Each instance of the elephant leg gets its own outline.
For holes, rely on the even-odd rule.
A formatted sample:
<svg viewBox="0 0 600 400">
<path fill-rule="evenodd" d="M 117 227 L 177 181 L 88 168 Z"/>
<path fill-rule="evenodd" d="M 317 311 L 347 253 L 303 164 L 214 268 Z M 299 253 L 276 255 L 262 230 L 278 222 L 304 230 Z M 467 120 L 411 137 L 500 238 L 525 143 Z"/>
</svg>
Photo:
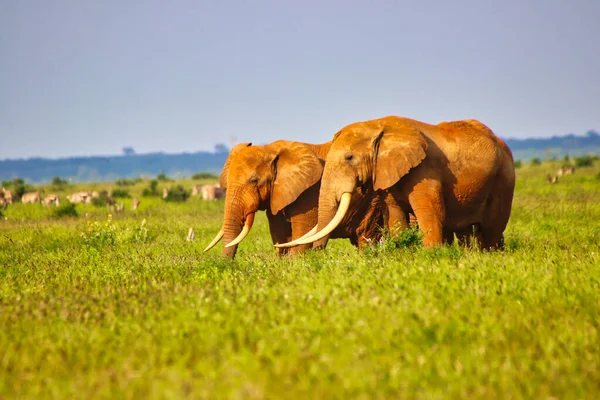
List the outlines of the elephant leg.
<svg viewBox="0 0 600 400">
<path fill-rule="evenodd" d="M 295 240 L 301 237 L 313 228 L 316 224 L 316 218 L 313 216 L 308 216 L 304 214 L 299 214 L 290 218 L 292 234 L 291 236 L 291 240 Z M 304 252 L 312 247 L 312 244 L 305 244 L 296 246 L 289 249 L 291 254 L 303 253 Z"/>
<path fill-rule="evenodd" d="M 282 213 L 278 213 L 277 215 L 273 215 L 267 210 L 267 216 L 269 223 L 271 237 L 274 244 L 281 243 L 285 243 L 291 240 L 292 234 L 292 228 L 290 223 Z M 288 248 L 277 248 L 277 255 L 280 256 L 287 254 L 289 250 Z"/>
<path fill-rule="evenodd" d="M 362 236 L 354 236 L 350 237 L 351 244 L 358 248 L 360 252 L 364 251 L 367 247 L 370 247 L 375 245 L 379 239 L 378 237 L 368 238 L 364 236 L 360 235 Z"/>
<path fill-rule="evenodd" d="M 472 247 L 473 248 L 482 246 L 483 240 L 483 235 L 481 227 L 479 224 L 473 224 L 464 228 L 455 230 L 456 231 L 450 232 L 452 236 L 456 235 L 459 245 L 464 246 Z M 451 244 L 453 241 L 447 243 Z"/>
<path fill-rule="evenodd" d="M 513 195 L 512 190 L 500 186 L 498 189 L 491 193 L 488 199 L 484 213 L 483 220 L 481 224 L 482 237 L 481 241 L 483 248 L 493 250 L 503 249 L 504 245 L 504 238 L 503 233 L 509 220 L 511 209 Z"/>
<path fill-rule="evenodd" d="M 412 227 L 418 227 L 418 222 L 414 213 L 409 213 L 409 225 Z"/>
<path fill-rule="evenodd" d="M 387 193 L 385 199 L 385 203 L 387 210 L 387 220 L 386 224 L 390 235 L 394 236 L 399 232 L 403 230 L 407 229 L 409 224 L 407 214 L 398 204 L 391 193 Z"/>
<path fill-rule="evenodd" d="M 482 225 L 481 229 L 482 231 L 482 236 L 481 243 L 483 248 L 489 250 L 497 250 L 503 248 L 504 240 L 503 232 L 504 230 L 505 224 L 503 224 L 499 221 L 490 220 L 486 220 Z"/>
<path fill-rule="evenodd" d="M 416 184 L 409 196 L 409 202 L 413 210 L 419 226 L 424 235 L 423 241 L 424 247 L 430 247 L 443 244 L 444 235 L 443 232 L 443 224 L 445 217 L 445 209 L 443 200 L 441 183 L 436 180 L 426 179 Z"/>
<path fill-rule="evenodd" d="M 291 235 L 290 240 L 298 239 L 315 227 L 318 221 L 318 210 L 317 208 L 320 185 L 314 185 L 299 196 L 297 200 L 285 208 L 285 212 L 288 217 L 291 224 Z M 289 248 L 289 252 L 292 254 L 305 252 L 308 249 L 312 248 L 314 244 L 305 244 Z"/>
<path fill-rule="evenodd" d="M 454 242 L 455 236 L 455 232 L 451 230 L 447 229 L 443 229 L 443 240 L 445 244 L 452 245 Z M 456 234 L 457 238 L 459 241 L 460 244 L 460 238 L 459 240 L 458 234 Z"/>
</svg>

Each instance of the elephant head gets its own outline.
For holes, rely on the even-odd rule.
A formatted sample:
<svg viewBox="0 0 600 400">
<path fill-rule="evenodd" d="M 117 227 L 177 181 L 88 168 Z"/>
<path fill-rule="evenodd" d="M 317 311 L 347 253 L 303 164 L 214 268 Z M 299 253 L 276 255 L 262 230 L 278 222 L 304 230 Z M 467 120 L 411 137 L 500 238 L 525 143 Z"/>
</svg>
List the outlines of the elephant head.
<svg viewBox="0 0 600 400">
<path fill-rule="evenodd" d="M 303 244 L 326 240 L 329 234 L 340 224 L 349 208 L 351 198 L 356 189 L 368 187 L 374 191 L 388 189 L 394 185 L 413 168 L 419 165 L 426 157 L 428 146 L 427 142 L 417 127 L 393 117 L 357 123 L 345 127 L 335 135 L 329 152 L 327 156 L 321 183 L 318 212 L 318 233 L 296 241 L 292 244 Z"/>
<path fill-rule="evenodd" d="M 272 215 L 276 215 L 293 202 L 306 190 L 317 183 L 321 178 L 323 168 L 322 161 L 307 144 L 280 140 L 264 146 L 254 146 L 250 143 L 237 144 L 231 151 L 225 163 L 219 179 L 220 186 L 226 188 L 224 222 L 221 230 L 205 250 L 210 250 L 222 237 L 224 241 L 223 256 L 233 258 L 236 252 L 238 243 L 242 241 L 251 229 L 257 210 L 268 210 Z"/>
</svg>

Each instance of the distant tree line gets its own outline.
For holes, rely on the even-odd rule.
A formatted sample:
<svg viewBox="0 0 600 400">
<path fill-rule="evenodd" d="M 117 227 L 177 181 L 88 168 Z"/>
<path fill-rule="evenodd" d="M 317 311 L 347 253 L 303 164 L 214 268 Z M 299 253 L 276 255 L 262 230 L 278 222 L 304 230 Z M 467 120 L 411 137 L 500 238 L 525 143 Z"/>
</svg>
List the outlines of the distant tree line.
<svg viewBox="0 0 600 400">
<path fill-rule="evenodd" d="M 114 181 L 118 179 L 134 179 L 143 176 L 169 176 L 175 178 L 192 176 L 196 172 L 194 179 L 211 178 L 219 174 L 230 150 L 224 144 L 217 144 L 213 152 L 203 152 L 176 154 L 155 153 L 149 154 L 138 154 L 130 147 L 123 148 L 124 155 L 96 157 L 74 157 L 59 159 L 51 159 L 37 158 L 0 160 L 0 180 L 24 179 L 29 182 L 40 183 L 47 183 L 57 176 L 68 178 L 74 182 L 107 181 Z M 600 154 L 600 134 L 592 130 L 581 136 L 571 134 L 546 138 L 504 139 L 511 149 L 516 160 L 530 160 L 534 158 L 561 158 L 566 155 L 581 156 L 589 153 Z M 197 171 L 203 171 L 204 175 Z"/>
<path fill-rule="evenodd" d="M 580 136 L 571 134 L 546 138 L 510 139 L 504 139 L 506 143 L 511 149 L 516 160 L 531 160 L 535 158 L 544 159 L 558 159 L 567 156 L 577 157 L 592 154 L 600 154 L 600 134 L 594 130 L 590 130 L 584 135 Z"/>
<path fill-rule="evenodd" d="M 49 159 L 39 158 L 8 160 L 0 160 L 0 180 L 11 180 L 18 177 L 24 179 L 29 182 L 44 183 L 50 182 L 55 176 L 69 178 L 74 182 L 107 181 L 114 181 L 121 178 L 134 179 L 143 176 L 156 176 L 160 174 L 167 175 L 175 178 L 187 176 L 191 176 L 198 171 L 204 171 L 208 173 L 218 174 L 222 168 L 229 152 L 220 148 L 218 152 L 204 152 L 177 154 L 166 154 L 162 153 L 120 156 L 86 157 L 75 157 L 59 159 Z"/>
</svg>

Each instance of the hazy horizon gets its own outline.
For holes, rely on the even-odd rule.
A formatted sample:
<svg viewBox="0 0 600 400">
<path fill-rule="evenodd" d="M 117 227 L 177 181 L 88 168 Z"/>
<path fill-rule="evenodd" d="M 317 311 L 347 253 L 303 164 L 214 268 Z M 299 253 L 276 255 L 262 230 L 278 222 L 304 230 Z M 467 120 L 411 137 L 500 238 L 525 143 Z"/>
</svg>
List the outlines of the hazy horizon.
<svg viewBox="0 0 600 400">
<path fill-rule="evenodd" d="M 337 1 L 285 4 L 274 1 L 236 2 L 235 6 L 209 1 L 119 1 L 87 2 L 64 0 L 53 2 L 3 2 L 0 6 L 0 140 L 0 159 L 51 158 L 122 154 L 122 147 L 131 146 L 138 153 L 171 153 L 211 151 L 218 142 L 229 146 L 235 141 L 266 143 L 280 138 L 318 143 L 329 140 L 338 129 L 352 122 L 398 114 L 431 123 L 468 118 L 477 118 L 503 138 L 546 137 L 600 130 L 600 55 L 597 42 L 600 1 L 581 0 L 568 3 L 556 0 L 521 2 L 510 0 L 495 4 L 473 0 L 448 3 L 441 1 L 412 2 L 383 0 L 371 5 Z"/>
</svg>

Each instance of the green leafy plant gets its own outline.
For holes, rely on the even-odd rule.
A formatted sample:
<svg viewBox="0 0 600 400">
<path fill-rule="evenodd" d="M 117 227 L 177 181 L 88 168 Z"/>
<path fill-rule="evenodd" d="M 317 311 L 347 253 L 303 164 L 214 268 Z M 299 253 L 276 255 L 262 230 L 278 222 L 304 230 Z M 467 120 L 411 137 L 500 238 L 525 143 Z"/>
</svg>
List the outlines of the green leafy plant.
<svg viewBox="0 0 600 400">
<path fill-rule="evenodd" d="M 173 180 L 167 176 L 164 172 L 164 171 L 159 174 L 158 174 L 156 179 L 159 181 L 168 182 Z"/>
<path fill-rule="evenodd" d="M 521 168 L 522 166 L 522 161 L 520 160 L 516 160 L 514 163 L 515 170 L 516 169 Z"/>
<path fill-rule="evenodd" d="M 99 249 L 108 246 L 114 246 L 117 242 L 117 229 L 112 219 L 112 215 L 108 214 L 107 220 L 104 222 L 93 221 L 95 222 L 88 221 L 86 230 L 81 235 L 84 245 Z"/>
<path fill-rule="evenodd" d="M 187 200 L 190 196 L 190 191 L 186 190 L 182 185 L 176 185 L 170 189 L 167 196 L 164 200 L 170 202 L 183 202 Z"/>
<path fill-rule="evenodd" d="M 68 202 L 64 202 L 59 206 L 55 208 L 52 209 L 52 216 L 56 218 L 73 217 L 78 217 L 78 213 L 77 211 L 76 204 L 74 203 Z"/>
<path fill-rule="evenodd" d="M 127 186 L 131 186 L 135 185 L 136 182 L 135 181 L 131 179 L 122 178 L 117 180 L 116 179 L 115 184 L 118 186 L 123 187 Z"/>
<path fill-rule="evenodd" d="M 382 229 L 382 237 L 377 241 L 372 241 L 367 251 L 373 254 L 386 253 L 395 249 L 410 249 L 422 246 L 423 235 L 420 229 L 416 226 L 410 226 L 406 229 L 399 230 L 397 229 L 392 230 L 386 229 Z"/>
<path fill-rule="evenodd" d="M 156 180 L 151 180 L 149 186 L 142 191 L 142 196 L 147 197 L 152 197 L 159 196 L 160 194 L 158 190 L 158 181 Z"/>
<path fill-rule="evenodd" d="M 124 189 L 114 189 L 111 194 L 112 197 L 115 198 L 130 198 L 131 196 L 128 190 Z"/>
<path fill-rule="evenodd" d="M 594 159 L 593 157 L 589 155 L 579 157 L 575 158 L 575 166 L 578 167 L 592 167 L 594 164 Z"/>
<path fill-rule="evenodd" d="M 386 246 L 390 246 L 393 248 L 412 248 L 416 246 L 422 246 L 423 235 L 420 229 L 416 226 L 411 226 L 406 229 L 397 231 L 396 233 L 384 232 L 384 239 Z"/>
<path fill-rule="evenodd" d="M 541 160 L 538 158 L 536 157 L 531 160 L 531 165 L 533 166 L 537 166 L 541 165 Z"/>
<path fill-rule="evenodd" d="M 93 197 L 92 200 L 92 204 L 97 207 L 102 207 L 107 205 L 108 204 L 113 204 L 114 200 L 109 196 L 107 191 L 105 190 L 101 190 L 103 191 L 100 191 L 97 197 Z"/>
<path fill-rule="evenodd" d="M 58 176 L 56 176 L 52 178 L 51 185 L 58 188 L 63 187 L 69 184 L 70 183 L 66 180 L 62 179 Z"/>
</svg>

